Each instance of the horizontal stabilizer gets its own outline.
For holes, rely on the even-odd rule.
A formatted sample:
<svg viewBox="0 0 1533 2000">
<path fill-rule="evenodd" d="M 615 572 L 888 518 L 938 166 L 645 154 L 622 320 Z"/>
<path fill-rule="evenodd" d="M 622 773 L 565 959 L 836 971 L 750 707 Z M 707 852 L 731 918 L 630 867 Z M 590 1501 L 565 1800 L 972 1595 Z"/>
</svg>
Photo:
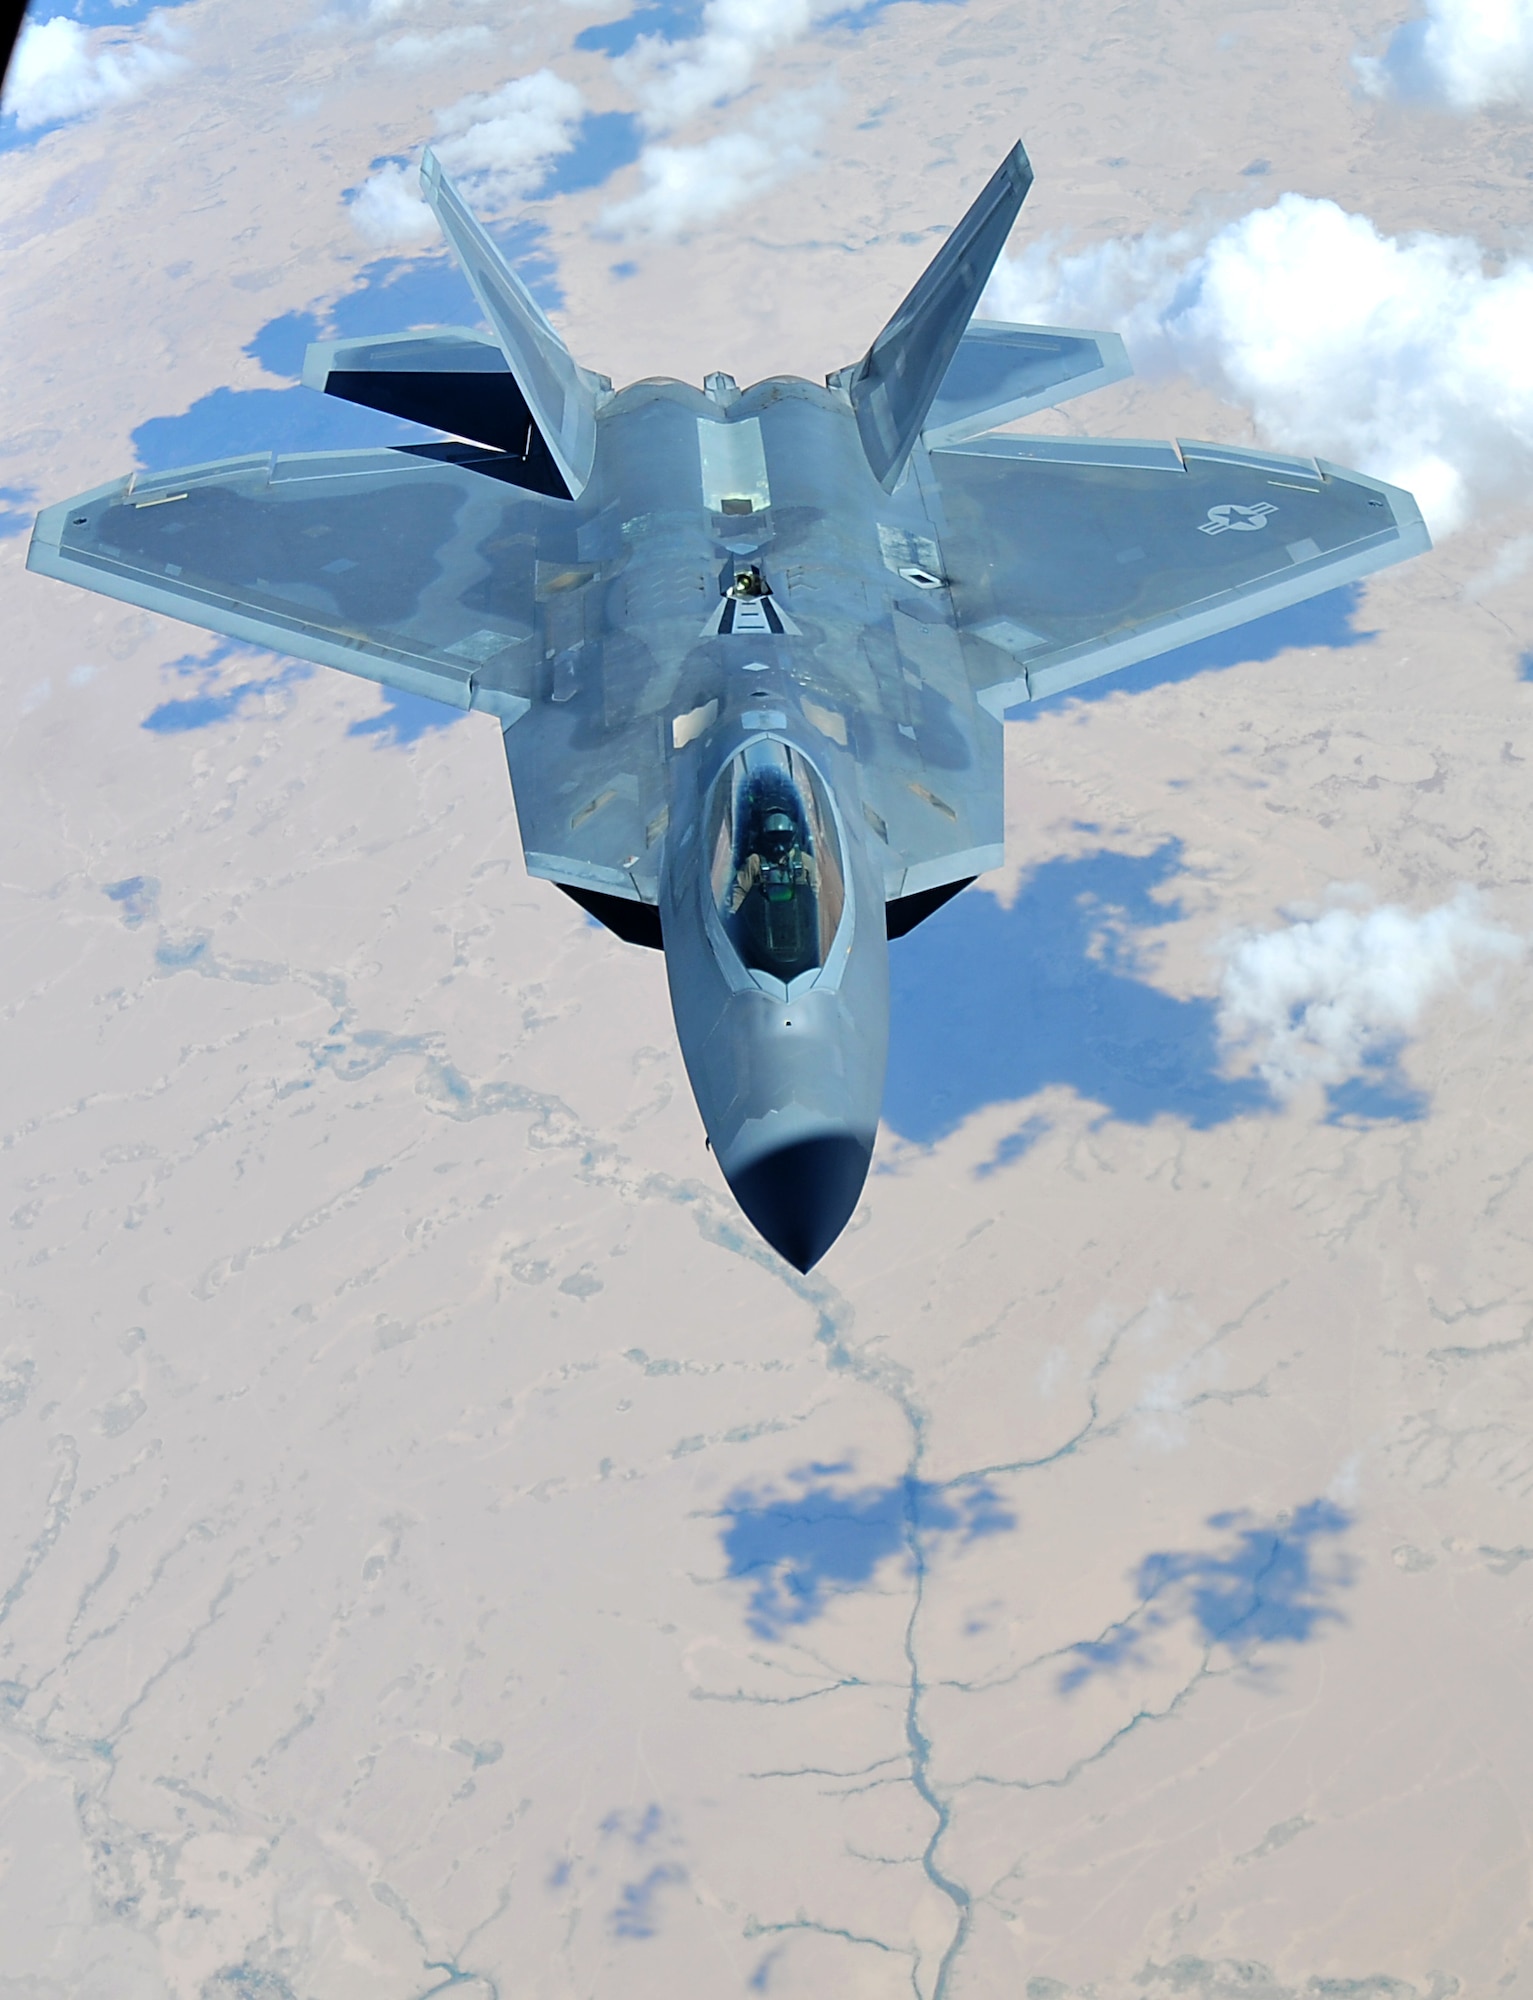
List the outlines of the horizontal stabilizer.
<svg viewBox="0 0 1533 2000">
<path fill-rule="evenodd" d="M 893 491 L 922 429 L 977 304 L 1032 183 L 1032 171 L 1020 143 L 1013 148 L 859 364 L 834 379 L 849 392 L 869 464 L 886 491 Z"/>
<path fill-rule="evenodd" d="M 957 348 L 927 416 L 921 437 L 929 450 L 951 445 L 1132 375 L 1132 367 L 1119 334 L 972 320 Z"/>
<path fill-rule="evenodd" d="M 572 498 L 584 490 L 594 462 L 596 409 L 611 387 L 609 380 L 577 365 L 527 289 L 466 206 L 431 149 L 426 150 L 421 167 L 422 188 L 488 320 Z"/>
<path fill-rule="evenodd" d="M 469 330 L 456 328 L 311 344 L 306 353 L 302 380 L 309 388 L 489 447 L 511 462 L 498 469 L 500 475 L 531 490 L 559 498 L 570 498 L 568 487 L 497 341 Z"/>
</svg>

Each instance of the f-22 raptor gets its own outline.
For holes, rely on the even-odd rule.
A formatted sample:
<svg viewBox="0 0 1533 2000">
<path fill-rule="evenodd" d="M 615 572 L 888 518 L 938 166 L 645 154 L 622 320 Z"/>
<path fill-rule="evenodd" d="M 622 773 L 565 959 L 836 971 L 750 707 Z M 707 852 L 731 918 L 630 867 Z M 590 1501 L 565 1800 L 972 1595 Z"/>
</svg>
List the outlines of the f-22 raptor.
<svg viewBox="0 0 1533 2000">
<path fill-rule="evenodd" d="M 1003 857 L 1003 717 L 1008 710 L 1333 588 L 1430 546 L 1410 494 L 1326 462 L 1217 445 L 1026 436 L 998 428 L 1132 372 L 1117 335 L 974 319 L 981 294 L 1033 179 L 1018 144 L 860 360 L 819 382 L 645 379 L 620 389 L 577 362 L 428 151 L 421 182 L 490 329 L 451 328 L 311 345 L 303 374 L 309 387 L 431 427 L 444 441 L 375 450 L 254 456 L 119 480 L 40 514 L 28 556 L 31 568 L 235 638 L 491 715 L 502 729 L 526 863 L 626 941 L 663 950 L 680 1047 L 717 1165 L 751 1223 L 790 1264 L 807 1271 L 836 1240 L 860 1199 L 879 1122 L 888 1037 L 888 946 Z"/>
</svg>

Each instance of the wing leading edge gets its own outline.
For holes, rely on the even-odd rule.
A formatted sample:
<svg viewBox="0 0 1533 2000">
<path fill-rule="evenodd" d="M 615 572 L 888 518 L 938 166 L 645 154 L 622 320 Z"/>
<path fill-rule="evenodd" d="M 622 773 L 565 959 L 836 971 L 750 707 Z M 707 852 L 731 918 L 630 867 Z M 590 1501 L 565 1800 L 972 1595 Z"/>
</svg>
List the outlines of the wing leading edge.
<svg viewBox="0 0 1533 2000">
<path fill-rule="evenodd" d="M 1350 582 L 1430 548 L 1430 539 L 1411 494 L 1329 463 L 1210 444 L 1059 440 L 1010 436 L 979 439 L 930 454 L 946 517 L 944 560 L 978 698 L 992 713 L 1069 688 Z"/>
</svg>

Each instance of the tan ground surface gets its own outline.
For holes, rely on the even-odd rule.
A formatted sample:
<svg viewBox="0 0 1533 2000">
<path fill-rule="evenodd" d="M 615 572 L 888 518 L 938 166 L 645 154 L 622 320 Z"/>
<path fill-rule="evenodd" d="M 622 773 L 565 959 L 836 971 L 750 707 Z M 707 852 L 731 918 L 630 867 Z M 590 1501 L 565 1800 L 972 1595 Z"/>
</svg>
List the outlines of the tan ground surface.
<svg viewBox="0 0 1533 2000">
<path fill-rule="evenodd" d="M 892 1130 L 850 1233 L 808 1282 L 756 1247 L 713 1176 L 674 1045 L 659 962 L 607 939 L 523 871 L 496 730 L 475 716 L 401 748 L 347 729 L 379 708 L 373 689 L 316 672 L 203 731 L 144 731 L 196 635 L 24 575 L 24 537 L 3 544 L 0 1538 L 0 1996 L 13 2000 L 401 2000 L 425 1996 L 995 1996 L 1532 1995 L 1533 1286 L 1528 985 L 1444 1001 L 1402 1055 L 1420 1116 L 1330 1121 L 1318 1089 L 1277 1108 L 1188 1116 L 1171 1073 L 1153 1117 L 1116 1116 L 1089 1079 L 1156 1076 L 1156 1046 L 1103 1042 L 1091 1012 L 1101 940 L 1043 969 L 1087 1059 L 1016 1101 L 1017 1065 L 984 1054 L 932 1143 Z M 587 233 L 615 187 L 546 206 L 577 351 L 614 374 L 818 371 L 852 357 L 1012 136 L 1025 136 L 1040 178 L 1021 227 L 1103 234 L 1239 211 L 1280 185 L 1503 247 L 1528 220 L 1528 121 L 1381 111 L 1349 95 L 1347 56 L 1393 22 L 1381 8 L 968 5 L 889 9 L 775 58 L 773 90 L 838 82 L 820 169 L 683 245 L 624 251 Z M 1533 929 L 1527 683 L 1533 578 L 1463 597 L 1522 517 L 1485 521 L 1367 591 L 1357 646 L 1319 648 L 1050 711 L 1010 732 L 1010 865 L 954 910 L 1011 945 L 973 978 L 1005 981 L 1041 881 L 1066 911 L 1102 853 L 1167 907 L 1134 931 L 1136 983 L 1187 1004 L 1216 993 L 1218 940 L 1346 882 L 1420 910 L 1479 884 L 1502 923 Z M 364 260 L 339 201 L 378 155 L 420 145 L 435 105 L 550 60 L 602 110 L 626 102 L 599 56 L 569 54 L 579 8 L 531 7 L 481 57 L 410 76 L 376 68 L 356 19 L 321 27 L 300 0 L 191 0 L 192 70 L 139 101 L 0 158 L 6 285 L 1 480 L 51 500 L 128 468 L 132 427 L 221 387 L 274 386 L 239 351 L 265 322 L 345 291 Z M 1125 386 L 1054 419 L 1127 434 L 1249 436 L 1246 417 L 1176 383 Z M 902 1075 L 966 1060 L 945 1038 L 936 927 L 917 961 L 927 997 Z M 982 1014 L 997 1040 L 1061 1036 L 1030 1002 Z"/>
</svg>

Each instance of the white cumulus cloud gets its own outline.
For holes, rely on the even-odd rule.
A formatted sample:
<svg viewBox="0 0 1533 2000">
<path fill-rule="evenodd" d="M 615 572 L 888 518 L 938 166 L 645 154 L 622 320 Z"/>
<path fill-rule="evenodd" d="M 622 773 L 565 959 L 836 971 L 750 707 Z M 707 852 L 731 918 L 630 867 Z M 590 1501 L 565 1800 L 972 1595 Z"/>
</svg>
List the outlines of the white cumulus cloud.
<svg viewBox="0 0 1533 2000">
<path fill-rule="evenodd" d="M 454 175 L 478 176 L 495 184 L 489 191 L 494 199 L 506 199 L 522 194 L 541 179 L 552 159 L 571 148 L 585 105 L 578 89 L 547 69 L 511 81 L 492 93 L 470 95 L 437 115 L 437 154 Z"/>
<path fill-rule="evenodd" d="M 359 22 L 366 27 L 386 27 L 396 23 L 402 15 L 415 10 L 420 0 L 336 0 L 335 6 L 320 20 L 321 27 L 346 26 L 353 22 Z"/>
<path fill-rule="evenodd" d="M 1279 449 L 1316 453 L 1409 488 L 1435 532 L 1448 532 L 1496 493 L 1526 488 L 1533 469 L 1533 262 L 1517 258 L 1487 277 L 1479 246 L 1469 238 L 1429 234 L 1393 237 L 1330 201 L 1289 194 L 1199 240 L 1186 232 L 1146 235 L 1070 255 L 1045 240 L 998 267 L 983 306 L 996 317 L 1118 328 L 1142 374 L 1184 373 L 1251 411 L 1260 432 Z"/>
<path fill-rule="evenodd" d="M 14 116 L 23 131 L 85 115 L 129 98 L 182 66 L 172 46 L 165 14 L 151 14 L 136 35 L 103 36 L 64 15 L 25 25 L 18 40 L 6 79 L 0 110 Z"/>
<path fill-rule="evenodd" d="M 1463 595 L 1470 601 L 1479 602 L 1524 574 L 1533 560 L 1533 535 L 1522 535 L 1513 538 L 1504 544 L 1489 563 L 1469 578 L 1463 587 Z"/>
<path fill-rule="evenodd" d="M 350 199 L 348 206 L 354 227 L 367 243 L 379 248 L 403 248 L 428 241 L 440 232 L 434 215 L 420 195 L 418 172 L 391 162 L 374 171 Z"/>
<path fill-rule="evenodd" d="M 636 195 L 605 208 L 600 219 L 603 230 L 624 237 L 677 237 L 710 224 L 729 211 L 757 199 L 814 163 L 814 141 L 821 123 L 817 108 L 801 100 L 765 106 L 748 128 L 727 131 L 690 147 L 653 143 L 645 147 L 637 164 L 642 186 Z"/>
<path fill-rule="evenodd" d="M 464 180 L 483 204 L 495 209 L 524 196 L 540 183 L 555 158 L 572 148 L 585 104 L 578 89 L 547 69 L 514 79 L 493 92 L 471 94 L 435 115 L 437 156 L 453 176 Z M 419 193 L 415 173 L 391 162 L 376 170 L 349 200 L 352 221 L 362 236 L 374 246 L 402 248 L 428 240 L 438 231 L 435 220 Z"/>
<path fill-rule="evenodd" d="M 1219 1024 L 1226 1046 L 1254 1057 L 1255 1067 L 1277 1093 L 1287 1096 L 1309 1081 L 1333 1086 L 1353 1076 L 1416 1029 L 1430 1003 L 1474 974 L 1518 960 L 1526 949 L 1520 936 L 1487 920 L 1478 898 L 1468 890 L 1420 915 L 1389 905 L 1366 909 L 1336 906 L 1319 917 L 1235 939 L 1228 946 L 1219 1006 Z"/>
<path fill-rule="evenodd" d="M 1533 105 L 1533 0 L 1428 0 L 1426 16 L 1406 22 L 1396 31 L 1383 58 L 1357 56 L 1352 60 L 1362 86 L 1370 95 L 1434 101 L 1462 113 L 1498 103 Z"/>
<path fill-rule="evenodd" d="M 644 124 L 653 132 L 670 131 L 706 108 L 740 94 L 750 85 L 759 60 L 799 39 L 826 5 L 809 0 L 707 0 L 699 34 L 678 43 L 647 35 L 613 65 L 620 77 L 635 92 Z"/>
<path fill-rule="evenodd" d="M 491 40 L 490 30 L 483 23 L 429 33 L 406 33 L 379 45 L 376 59 L 382 64 L 393 68 L 415 69 L 462 54 L 465 50 L 488 46 Z"/>
</svg>

